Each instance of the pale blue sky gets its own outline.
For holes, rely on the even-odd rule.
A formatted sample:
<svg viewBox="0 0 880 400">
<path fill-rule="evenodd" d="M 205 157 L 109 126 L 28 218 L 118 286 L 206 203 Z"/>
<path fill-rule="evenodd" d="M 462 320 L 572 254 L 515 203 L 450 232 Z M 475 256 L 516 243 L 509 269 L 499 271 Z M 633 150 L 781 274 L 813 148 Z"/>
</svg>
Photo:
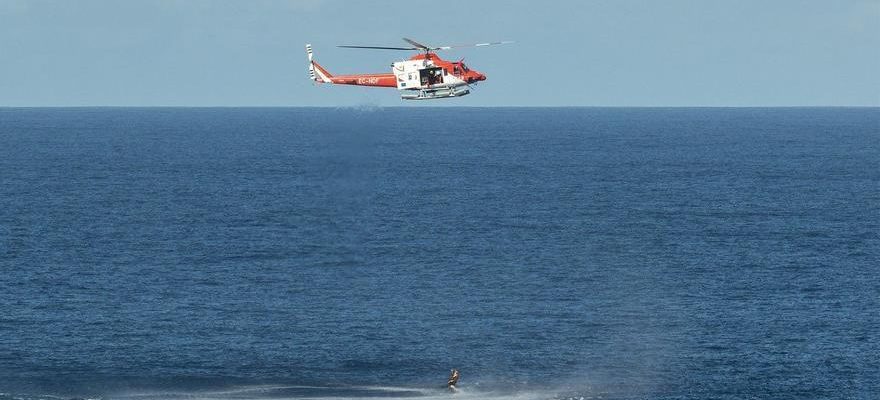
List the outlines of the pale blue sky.
<svg viewBox="0 0 880 400">
<path fill-rule="evenodd" d="M 418 105 L 504 106 L 695 106 L 880 105 L 880 0 L 727 0 L 517 1 L 439 0 L 432 1 L 248 0 L 0 0 L 0 106 L 165 105 L 180 106 L 303 106 L 414 105 L 399 99 L 397 90 L 340 86 L 314 86 L 307 78 L 304 43 L 313 43 L 317 59 L 332 73 L 383 72 L 408 53 L 335 48 L 336 44 L 403 45 L 399 38 L 406 36 L 433 45 L 503 40 L 517 41 L 511 45 L 444 52 L 444 58 L 465 58 L 469 65 L 489 76 L 473 95 L 458 99 L 422 102 Z"/>
</svg>

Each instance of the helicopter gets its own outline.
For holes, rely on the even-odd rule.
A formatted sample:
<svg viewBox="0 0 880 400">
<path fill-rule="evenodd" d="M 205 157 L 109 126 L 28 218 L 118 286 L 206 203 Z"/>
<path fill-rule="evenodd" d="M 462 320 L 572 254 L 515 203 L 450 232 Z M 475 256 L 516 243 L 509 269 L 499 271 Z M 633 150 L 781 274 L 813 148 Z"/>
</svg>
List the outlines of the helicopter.
<svg viewBox="0 0 880 400">
<path fill-rule="evenodd" d="M 413 47 L 364 46 L 342 45 L 336 47 L 345 48 L 420 51 L 407 60 L 391 63 L 392 73 L 333 75 L 315 61 L 311 44 L 305 44 L 309 63 L 309 78 L 317 83 L 397 88 L 401 93 L 401 98 L 405 100 L 426 100 L 459 97 L 469 94 L 471 90 L 471 85 L 486 80 L 486 75 L 470 68 L 461 60 L 454 62 L 441 59 L 434 51 L 466 47 L 478 47 L 514 43 L 510 41 L 491 42 L 465 45 L 431 47 L 407 38 L 402 39 Z"/>
</svg>

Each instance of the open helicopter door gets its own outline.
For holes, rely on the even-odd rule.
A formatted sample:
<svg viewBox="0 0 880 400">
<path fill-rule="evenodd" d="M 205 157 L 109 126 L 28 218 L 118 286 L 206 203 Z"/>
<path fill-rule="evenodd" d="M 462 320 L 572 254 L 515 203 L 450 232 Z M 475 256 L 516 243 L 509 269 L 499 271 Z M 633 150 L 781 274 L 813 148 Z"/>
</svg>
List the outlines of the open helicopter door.
<svg viewBox="0 0 880 400">
<path fill-rule="evenodd" d="M 423 87 L 430 87 L 443 84 L 443 68 L 430 66 L 424 68 L 420 70 L 420 82 Z"/>
</svg>

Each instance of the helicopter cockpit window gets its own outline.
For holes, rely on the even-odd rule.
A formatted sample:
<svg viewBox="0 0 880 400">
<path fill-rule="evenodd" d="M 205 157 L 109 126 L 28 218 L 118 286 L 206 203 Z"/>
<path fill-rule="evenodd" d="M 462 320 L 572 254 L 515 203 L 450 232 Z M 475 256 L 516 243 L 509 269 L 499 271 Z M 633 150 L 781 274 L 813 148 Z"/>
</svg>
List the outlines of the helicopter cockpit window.
<svg viewBox="0 0 880 400">
<path fill-rule="evenodd" d="M 466 72 L 470 70 L 469 69 L 464 63 L 461 63 L 461 66 L 462 70 Z"/>
</svg>

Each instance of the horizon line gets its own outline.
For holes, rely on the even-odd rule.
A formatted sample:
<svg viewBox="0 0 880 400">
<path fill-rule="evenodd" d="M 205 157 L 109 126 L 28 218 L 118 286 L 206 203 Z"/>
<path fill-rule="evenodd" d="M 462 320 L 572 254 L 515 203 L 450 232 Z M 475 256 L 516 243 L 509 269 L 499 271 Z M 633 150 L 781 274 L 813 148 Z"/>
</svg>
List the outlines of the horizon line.
<svg viewBox="0 0 880 400">
<path fill-rule="evenodd" d="M 366 104 L 362 105 L 314 106 L 292 105 L 0 105 L 0 109 L 27 109 L 48 108 L 65 109 L 80 108 L 193 108 L 206 109 L 211 108 L 215 109 L 268 108 L 311 108 L 334 109 L 365 109 L 388 108 L 411 108 L 415 109 L 422 108 L 663 108 L 667 109 L 674 108 L 715 108 L 720 109 L 741 108 L 745 109 L 752 108 L 880 108 L 880 104 L 874 105 L 734 105 L 730 106 L 726 105 L 628 105 L 624 106 L 620 105 L 505 105 L 485 106 L 463 105 L 375 105 Z"/>
</svg>

